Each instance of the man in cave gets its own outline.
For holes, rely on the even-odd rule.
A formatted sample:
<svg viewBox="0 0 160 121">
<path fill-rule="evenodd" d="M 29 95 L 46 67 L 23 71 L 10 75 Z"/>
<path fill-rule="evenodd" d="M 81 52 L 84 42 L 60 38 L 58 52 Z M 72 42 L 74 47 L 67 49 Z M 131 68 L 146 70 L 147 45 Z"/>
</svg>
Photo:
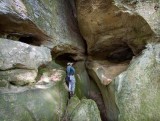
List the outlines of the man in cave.
<svg viewBox="0 0 160 121">
<path fill-rule="evenodd" d="M 76 82 L 75 78 L 74 74 L 75 76 L 75 70 L 73 66 L 73 63 L 69 63 L 71 62 L 67 63 L 66 74 L 67 72 L 66 79 L 67 83 L 68 81 L 69 93 L 69 94 L 71 98 L 74 94 L 75 90 L 75 82 Z"/>
</svg>

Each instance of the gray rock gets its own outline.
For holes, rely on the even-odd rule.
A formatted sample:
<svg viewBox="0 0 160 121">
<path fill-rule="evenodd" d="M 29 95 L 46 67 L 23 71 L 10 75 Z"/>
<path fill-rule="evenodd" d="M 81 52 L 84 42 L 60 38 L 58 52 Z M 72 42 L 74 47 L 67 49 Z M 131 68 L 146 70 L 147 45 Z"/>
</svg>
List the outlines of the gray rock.
<svg viewBox="0 0 160 121">
<path fill-rule="evenodd" d="M 75 92 L 76 90 L 76 95 L 81 99 L 82 97 L 86 97 L 88 98 L 89 96 L 90 88 L 88 88 L 90 85 L 90 81 L 87 71 L 85 67 L 85 65 L 84 61 L 79 62 L 75 63 L 74 68 L 75 66 L 76 73 L 75 78 L 76 76 L 76 88 Z"/>
<path fill-rule="evenodd" d="M 160 94 L 160 89 L 159 91 L 160 85 L 160 81 L 159 83 L 160 77 L 160 55 L 159 57 L 160 49 L 160 44 L 158 43 L 156 44 L 148 44 L 147 49 L 143 51 L 142 55 L 139 56 L 133 60 L 132 61 L 129 67 L 126 72 L 123 73 L 118 76 L 115 82 L 116 82 L 116 103 L 118 107 L 120 112 L 118 121 L 158 121 L 160 118 L 160 98 L 159 100 Z"/>
<path fill-rule="evenodd" d="M 15 70 L 1 71 L 0 72 L 0 80 L 5 80 L 15 85 L 23 85 L 35 82 L 35 79 L 37 75 L 37 71 L 35 70 L 31 70 L 17 69 L 13 69 Z M 5 81 L 0 81 L 0 83 L 4 82 Z"/>
<path fill-rule="evenodd" d="M 9 83 L 8 82 L 8 81 L 4 79 L 0 79 L 0 87 L 7 87 Z"/>
<path fill-rule="evenodd" d="M 4 89 L 0 88 L 0 120 L 2 121 L 6 120 L 7 121 L 57 121 L 61 120 L 62 117 L 66 108 L 66 106 L 68 95 L 67 91 L 64 87 L 64 80 L 63 76 L 56 82 L 51 82 L 45 85 L 39 85 L 27 87 L 28 86 L 22 87 L 16 87 L 9 89 Z M 60 73 L 63 74 L 64 76 L 64 73 Z"/>
<path fill-rule="evenodd" d="M 77 23 L 73 15 L 72 6 L 71 8 L 70 1 L 62 0 L 38 1 L 40 0 L 12 0 L 8 1 L 4 0 L 0 0 L 0 20 L 1 28 L 3 31 L 3 33 L 6 33 L 12 36 L 25 37 L 30 36 L 28 37 L 33 37 L 38 44 L 46 46 L 52 49 L 53 49 L 54 56 L 56 57 L 65 53 L 71 53 L 73 54 L 75 59 L 79 60 L 79 59 L 83 58 L 85 50 L 84 47 L 84 43 L 79 31 Z"/>
<path fill-rule="evenodd" d="M 89 99 L 85 99 L 79 100 L 75 95 L 74 98 L 73 96 L 69 102 L 69 106 L 68 104 L 67 111 L 68 111 L 66 116 L 67 118 L 67 120 L 72 121 L 101 121 L 100 113 L 96 104 L 93 100 Z"/>
<path fill-rule="evenodd" d="M 5 70 L 15 68 L 22 68 L 33 69 L 37 69 L 40 65 L 45 64 L 50 61 L 52 60 L 51 57 L 50 50 L 44 47 L 39 47 L 33 46 L 23 43 L 6 39 L 0 39 L 0 70 Z"/>
</svg>

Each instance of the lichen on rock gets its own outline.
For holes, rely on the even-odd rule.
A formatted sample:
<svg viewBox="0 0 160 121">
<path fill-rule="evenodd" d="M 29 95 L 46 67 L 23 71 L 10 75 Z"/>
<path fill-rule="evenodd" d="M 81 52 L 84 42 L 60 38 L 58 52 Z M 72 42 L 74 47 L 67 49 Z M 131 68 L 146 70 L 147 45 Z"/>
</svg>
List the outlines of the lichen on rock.
<svg viewBox="0 0 160 121">
<path fill-rule="evenodd" d="M 131 121 L 154 120 L 159 120 L 160 104 L 159 98 L 160 94 L 159 87 L 159 74 L 160 70 L 159 63 L 159 54 L 160 50 L 159 49 L 160 45 L 159 43 L 153 44 L 153 43 L 147 45 L 147 49 L 144 50 L 142 54 L 133 60 L 128 68 L 125 73 L 120 74 L 117 78 L 115 82 L 116 82 L 116 103 L 118 107 L 120 112 L 118 121 L 126 121 L 124 120 Z"/>
<path fill-rule="evenodd" d="M 84 99 L 80 100 L 76 97 L 74 97 L 76 96 L 72 97 L 67 108 L 67 113 L 66 111 L 67 115 L 66 116 L 67 120 L 73 121 L 77 120 L 76 121 L 101 121 L 100 114 L 98 108 L 96 104 L 93 100 L 89 99 Z"/>
</svg>

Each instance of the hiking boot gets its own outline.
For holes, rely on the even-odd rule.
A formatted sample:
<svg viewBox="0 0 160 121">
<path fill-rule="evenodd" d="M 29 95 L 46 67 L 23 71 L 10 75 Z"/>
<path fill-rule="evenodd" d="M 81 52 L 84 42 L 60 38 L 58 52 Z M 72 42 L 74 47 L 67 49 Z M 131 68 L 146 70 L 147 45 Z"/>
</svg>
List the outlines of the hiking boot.
<svg viewBox="0 0 160 121">
<path fill-rule="evenodd" d="M 74 92 L 72 90 L 72 96 L 74 96 Z"/>
<path fill-rule="evenodd" d="M 73 97 L 74 94 L 72 90 L 70 93 L 70 97 Z"/>
<path fill-rule="evenodd" d="M 72 92 L 69 92 L 69 100 L 72 96 Z"/>
</svg>

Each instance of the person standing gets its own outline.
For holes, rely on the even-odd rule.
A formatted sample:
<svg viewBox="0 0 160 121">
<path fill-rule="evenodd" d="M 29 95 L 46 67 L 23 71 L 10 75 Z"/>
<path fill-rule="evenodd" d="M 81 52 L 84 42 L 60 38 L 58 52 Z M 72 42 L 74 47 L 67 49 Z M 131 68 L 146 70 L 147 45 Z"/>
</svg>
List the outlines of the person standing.
<svg viewBox="0 0 160 121">
<path fill-rule="evenodd" d="M 76 82 L 75 78 L 74 74 L 75 76 L 75 70 L 73 66 L 73 63 L 67 63 L 67 69 L 66 67 L 67 77 L 69 79 L 67 79 L 69 83 L 69 93 L 71 98 L 74 94 L 75 90 L 75 82 Z"/>
</svg>

